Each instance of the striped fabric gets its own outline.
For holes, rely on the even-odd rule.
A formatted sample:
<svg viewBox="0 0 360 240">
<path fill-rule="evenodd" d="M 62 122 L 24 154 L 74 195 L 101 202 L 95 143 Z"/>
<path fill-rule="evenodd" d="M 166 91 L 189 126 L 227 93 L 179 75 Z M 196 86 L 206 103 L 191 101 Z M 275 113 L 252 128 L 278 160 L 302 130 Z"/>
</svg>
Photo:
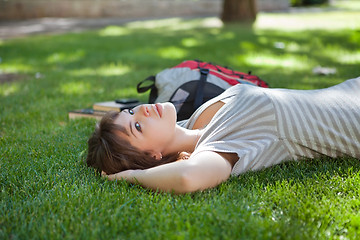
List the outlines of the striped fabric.
<svg viewBox="0 0 360 240">
<path fill-rule="evenodd" d="M 183 126 L 191 129 L 199 115 L 209 106 L 218 101 L 227 102 L 215 115 L 204 131 L 193 154 L 203 151 L 210 151 L 235 153 L 240 157 L 232 169 L 232 175 L 237 175 L 250 170 L 257 170 L 274 165 L 287 160 L 297 159 L 301 157 L 308 157 L 312 158 L 321 155 L 333 157 L 344 156 L 350 156 L 360 158 L 360 78 L 356 78 L 326 89 L 312 90 L 266 89 L 248 85 L 237 85 L 228 89 L 224 93 L 202 105 Z"/>
</svg>

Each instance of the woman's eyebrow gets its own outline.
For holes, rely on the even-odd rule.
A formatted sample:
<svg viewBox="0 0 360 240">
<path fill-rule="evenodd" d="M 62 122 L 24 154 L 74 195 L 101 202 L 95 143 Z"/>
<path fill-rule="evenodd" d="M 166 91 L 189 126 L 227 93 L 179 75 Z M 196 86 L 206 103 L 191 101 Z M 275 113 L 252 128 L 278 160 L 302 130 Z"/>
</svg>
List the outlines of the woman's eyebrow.
<svg viewBox="0 0 360 240">
<path fill-rule="evenodd" d="M 125 134 L 128 136 L 130 136 L 129 132 L 135 137 L 138 137 L 133 133 L 132 126 L 132 122 L 130 119 L 129 124 L 129 130 L 127 128 L 123 128 L 125 129 Z M 130 114 L 128 109 L 124 109 L 126 110 L 120 111 L 128 114 Z"/>
<path fill-rule="evenodd" d="M 132 127 L 132 123 L 130 120 L 129 122 L 129 128 L 132 135 L 135 136 L 132 130 L 132 128 L 131 125 Z M 129 133 L 128 136 L 130 136 Z"/>
<path fill-rule="evenodd" d="M 128 136 L 130 136 L 129 131 L 126 127 L 126 125 L 123 125 L 123 126 L 119 124 L 117 124 L 117 129 L 121 131 L 123 133 Z M 119 112 L 117 119 L 118 118 L 121 116 L 119 115 L 125 113 L 124 109 L 123 111 Z M 132 134 L 131 125 L 131 120 L 129 123 L 129 127 Z M 118 121 L 120 121 L 119 119 Z"/>
</svg>

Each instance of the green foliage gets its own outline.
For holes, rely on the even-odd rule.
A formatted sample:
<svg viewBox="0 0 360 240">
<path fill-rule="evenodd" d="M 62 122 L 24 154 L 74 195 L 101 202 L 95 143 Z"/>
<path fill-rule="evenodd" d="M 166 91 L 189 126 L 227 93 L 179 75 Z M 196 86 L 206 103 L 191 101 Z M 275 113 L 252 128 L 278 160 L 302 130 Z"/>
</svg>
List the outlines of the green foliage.
<svg viewBox="0 0 360 240">
<path fill-rule="evenodd" d="M 21 75 L 21 79 L 0 83 L 0 239 L 357 239 L 360 233 L 360 197 L 360 163 L 352 158 L 306 160 L 281 164 L 259 172 L 251 172 L 231 179 L 216 188 L 192 194 L 176 195 L 152 192 L 141 187 L 123 182 L 109 182 L 103 179 L 93 170 L 85 167 L 82 163 L 87 140 L 95 124 L 94 120 L 85 119 L 70 121 L 67 117 L 67 111 L 90 106 L 93 102 L 125 97 L 134 97 L 146 101 L 147 95 L 138 95 L 135 90 L 136 84 L 147 76 L 187 59 L 200 59 L 219 63 L 244 71 L 250 70 L 275 87 L 310 89 L 327 87 L 359 75 L 360 53 L 360 29 L 359 12 L 327 12 L 315 14 L 260 14 L 255 26 L 239 25 L 219 26 L 216 18 L 194 19 L 188 20 L 176 19 L 136 22 L 120 26 L 111 26 L 95 31 L 54 35 L 42 35 L 9 40 L 0 42 L 1 71 Z M 311 70 L 318 65 L 337 68 L 337 74 L 329 76 L 316 76 Z"/>
<path fill-rule="evenodd" d="M 325 4 L 329 3 L 329 0 L 290 0 L 291 7 L 292 6 L 307 6 L 314 5 Z"/>
</svg>

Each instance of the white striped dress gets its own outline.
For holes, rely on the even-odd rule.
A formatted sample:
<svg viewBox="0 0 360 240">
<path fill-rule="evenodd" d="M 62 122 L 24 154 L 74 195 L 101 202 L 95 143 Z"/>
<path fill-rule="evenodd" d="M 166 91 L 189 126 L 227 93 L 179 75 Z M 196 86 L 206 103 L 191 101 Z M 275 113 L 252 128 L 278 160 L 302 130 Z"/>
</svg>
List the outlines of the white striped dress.
<svg viewBox="0 0 360 240">
<path fill-rule="evenodd" d="M 350 156 L 360 159 L 360 77 L 329 88 L 317 90 L 268 89 L 242 84 L 233 86 L 217 97 L 203 104 L 191 117 L 185 124 L 184 127 L 191 129 L 199 115 L 209 106 L 218 101 L 224 101 L 225 105 L 216 113 L 210 123 L 206 126 L 193 154 L 203 151 L 210 151 L 232 153 L 236 153 L 239 158 L 232 170 L 232 175 L 237 175 L 250 170 L 258 170 L 292 159 L 296 160 L 300 157 L 307 157 L 312 158 L 322 155 L 333 157 Z"/>
</svg>

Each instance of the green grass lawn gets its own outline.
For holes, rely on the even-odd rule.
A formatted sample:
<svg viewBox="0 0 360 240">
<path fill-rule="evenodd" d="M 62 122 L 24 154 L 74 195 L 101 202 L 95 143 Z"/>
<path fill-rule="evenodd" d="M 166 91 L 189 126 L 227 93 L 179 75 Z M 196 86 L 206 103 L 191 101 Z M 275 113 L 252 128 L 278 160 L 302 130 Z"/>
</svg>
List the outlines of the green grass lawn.
<svg viewBox="0 0 360 240">
<path fill-rule="evenodd" d="M 320 159 L 286 163 L 258 172 L 251 172 L 232 179 L 214 189 L 192 194 L 180 195 L 157 193 L 123 182 L 109 182 L 81 164 L 86 146 L 86 142 L 93 129 L 95 121 L 87 119 L 69 121 L 67 115 L 69 110 L 91 106 L 93 102 L 132 97 L 147 101 L 147 94 L 137 95 L 136 84 L 148 76 L 187 59 L 198 59 L 219 63 L 243 71 L 251 70 L 274 87 L 309 89 L 327 87 L 360 75 L 360 6 L 354 1 L 354 8 L 342 3 L 337 10 L 312 13 L 260 13 L 254 26 L 232 24 L 224 26 L 215 18 L 183 19 L 171 19 L 130 23 L 122 26 L 110 26 L 94 31 L 56 35 L 43 35 L 0 41 L 1 72 L 18 74 L 18 79 L 0 83 L 0 239 L 356 239 L 360 234 L 360 162 L 355 159 Z M 317 66 L 337 68 L 337 73 L 329 76 L 317 76 L 312 73 L 312 69 Z"/>
</svg>

